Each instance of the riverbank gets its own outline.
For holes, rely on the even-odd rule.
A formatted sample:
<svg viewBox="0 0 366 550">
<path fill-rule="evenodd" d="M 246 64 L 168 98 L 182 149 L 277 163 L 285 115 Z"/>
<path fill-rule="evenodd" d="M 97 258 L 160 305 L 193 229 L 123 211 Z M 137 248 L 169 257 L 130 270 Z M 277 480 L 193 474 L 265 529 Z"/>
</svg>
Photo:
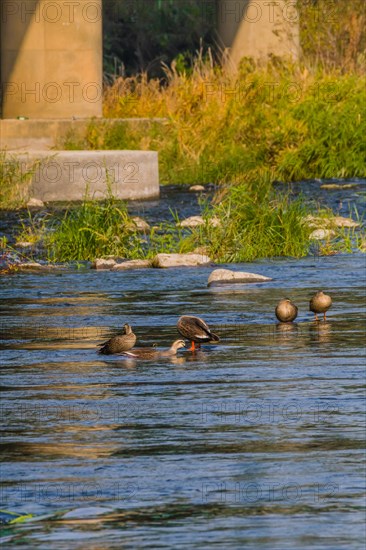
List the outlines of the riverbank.
<svg viewBox="0 0 366 550">
<path fill-rule="evenodd" d="M 152 260 L 159 253 L 197 253 L 208 256 L 212 262 L 220 263 L 244 261 L 252 261 L 258 258 L 283 256 L 298 257 L 314 254 L 319 256 L 365 249 L 364 221 L 359 214 L 364 208 L 366 180 L 314 180 L 295 183 L 291 186 L 280 184 L 257 187 L 256 191 L 235 187 L 204 187 L 203 191 L 193 192 L 183 186 L 163 186 L 161 200 L 122 203 L 111 196 L 104 202 L 87 201 L 70 205 L 53 203 L 14 212 L 4 212 L 1 226 L 3 254 L 7 250 L 11 257 L 20 259 L 15 263 L 34 262 L 86 266 L 99 257 L 119 263 L 126 260 Z"/>
</svg>

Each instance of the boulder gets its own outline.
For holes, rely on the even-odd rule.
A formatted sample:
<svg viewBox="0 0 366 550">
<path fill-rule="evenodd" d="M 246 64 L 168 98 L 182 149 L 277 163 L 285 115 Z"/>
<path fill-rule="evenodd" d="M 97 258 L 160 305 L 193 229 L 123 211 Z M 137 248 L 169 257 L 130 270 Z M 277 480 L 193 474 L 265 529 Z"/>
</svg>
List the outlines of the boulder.
<svg viewBox="0 0 366 550">
<path fill-rule="evenodd" d="M 335 235 L 335 231 L 328 229 L 316 229 L 310 234 L 309 239 L 312 240 L 322 240 L 326 239 L 331 238 Z"/>
<path fill-rule="evenodd" d="M 105 259 L 101 258 L 94 260 L 94 261 L 91 266 L 92 269 L 101 270 L 109 270 L 113 268 L 116 264 L 116 261 L 113 259 Z"/>
<path fill-rule="evenodd" d="M 138 260 L 132 260 L 126 261 L 122 263 L 117 263 L 112 267 L 112 271 L 121 271 L 125 270 L 134 269 L 151 268 L 153 263 L 149 260 L 140 260 L 136 259 Z"/>
<path fill-rule="evenodd" d="M 189 189 L 190 192 L 201 192 L 205 191 L 205 187 L 202 185 L 192 185 L 194 186 L 190 186 Z"/>
<path fill-rule="evenodd" d="M 30 198 L 27 203 L 27 207 L 42 208 L 45 206 L 44 202 L 42 200 L 35 198 Z"/>
<path fill-rule="evenodd" d="M 215 269 L 210 275 L 208 281 L 208 286 L 215 284 L 245 283 L 250 283 L 267 282 L 272 280 L 271 278 L 258 274 L 247 272 L 234 271 L 227 269 Z"/>
<path fill-rule="evenodd" d="M 203 254 L 187 253 L 183 254 L 175 253 L 170 254 L 160 253 L 155 256 L 152 263 L 154 267 L 158 268 L 181 267 L 191 267 L 209 264 L 211 260 L 208 256 Z"/>
</svg>

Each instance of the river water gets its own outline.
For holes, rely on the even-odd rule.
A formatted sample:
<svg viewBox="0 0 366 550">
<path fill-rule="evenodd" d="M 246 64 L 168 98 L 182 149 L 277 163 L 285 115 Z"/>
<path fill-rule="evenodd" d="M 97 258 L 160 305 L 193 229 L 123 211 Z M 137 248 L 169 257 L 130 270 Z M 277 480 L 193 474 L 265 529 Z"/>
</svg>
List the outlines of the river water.
<svg viewBox="0 0 366 550">
<path fill-rule="evenodd" d="M 98 272 L 87 269 L 37 274 L 17 274 L 1 278 L 0 323 L 1 375 L 2 379 L 1 420 L 3 425 L 0 505 L 3 509 L 34 514 L 33 520 L 3 529 L 3 547 L 54 549 L 184 548 L 362 550 L 365 542 L 365 451 L 365 254 L 268 260 L 226 267 L 272 276 L 273 280 L 264 284 L 206 287 L 212 267 L 124 272 Z M 179 336 L 174 325 L 181 314 L 201 315 L 221 337 L 221 342 L 194 354 L 181 349 L 176 358 L 136 362 L 125 358 L 99 356 L 95 347 L 128 321 L 133 327 L 140 345 L 167 346 Z M 318 288 L 331 293 L 334 303 L 326 322 L 315 323 L 308 309 L 309 298 Z M 299 316 L 293 325 L 278 325 L 273 314 L 277 300 L 290 296 L 299 307 Z"/>
</svg>

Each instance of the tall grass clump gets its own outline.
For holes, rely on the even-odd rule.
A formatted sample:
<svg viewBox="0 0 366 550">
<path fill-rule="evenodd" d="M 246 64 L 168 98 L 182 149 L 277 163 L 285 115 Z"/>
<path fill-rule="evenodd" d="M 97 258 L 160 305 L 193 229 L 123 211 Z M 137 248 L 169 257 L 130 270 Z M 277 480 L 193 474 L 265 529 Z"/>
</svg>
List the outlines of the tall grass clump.
<svg viewBox="0 0 366 550">
<path fill-rule="evenodd" d="M 262 174 L 254 184 L 242 184 L 229 188 L 228 192 L 208 214 L 206 224 L 192 231 L 191 239 L 195 246 L 199 247 L 203 246 L 212 258 L 219 262 L 236 262 L 251 261 L 259 258 L 281 256 L 301 257 L 309 253 L 310 245 L 309 236 L 311 231 L 304 221 L 305 216 L 310 212 L 301 197 L 294 199 L 287 190 L 281 192 L 273 187 L 270 174 Z M 211 223 L 214 218 L 216 224 Z"/>
<path fill-rule="evenodd" d="M 116 256 L 124 258 L 137 258 L 143 256 L 143 239 L 135 232 L 125 204 L 109 195 L 104 201 L 96 201 L 86 197 L 81 204 L 69 207 L 61 218 L 53 216 L 47 226 L 44 238 L 44 245 L 47 251 L 49 259 L 60 262 L 78 260 L 93 260 L 97 258 L 109 256 Z"/>
<path fill-rule="evenodd" d="M 29 192 L 32 176 L 33 175 L 37 164 L 25 167 L 21 161 L 5 151 L 0 151 L 0 209 L 8 209 L 21 207 L 26 203 L 29 198 Z"/>
</svg>

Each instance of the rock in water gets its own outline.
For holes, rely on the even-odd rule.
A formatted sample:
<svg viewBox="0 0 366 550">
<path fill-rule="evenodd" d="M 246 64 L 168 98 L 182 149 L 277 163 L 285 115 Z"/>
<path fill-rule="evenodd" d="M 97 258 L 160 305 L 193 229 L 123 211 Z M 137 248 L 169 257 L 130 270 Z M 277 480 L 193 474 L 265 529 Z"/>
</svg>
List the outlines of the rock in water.
<svg viewBox="0 0 366 550">
<path fill-rule="evenodd" d="M 191 267 L 205 265 L 209 264 L 211 260 L 207 255 L 191 253 L 181 254 L 176 253 L 171 254 L 167 254 L 161 253 L 162 254 L 157 254 L 153 260 L 153 267 L 159 268 L 180 267 Z"/>
<path fill-rule="evenodd" d="M 213 284 L 219 284 L 242 283 L 254 283 L 271 281 L 272 279 L 268 277 L 258 274 L 247 272 L 238 272 L 227 269 L 215 269 L 210 275 L 208 281 L 208 286 L 211 286 Z"/>
</svg>

